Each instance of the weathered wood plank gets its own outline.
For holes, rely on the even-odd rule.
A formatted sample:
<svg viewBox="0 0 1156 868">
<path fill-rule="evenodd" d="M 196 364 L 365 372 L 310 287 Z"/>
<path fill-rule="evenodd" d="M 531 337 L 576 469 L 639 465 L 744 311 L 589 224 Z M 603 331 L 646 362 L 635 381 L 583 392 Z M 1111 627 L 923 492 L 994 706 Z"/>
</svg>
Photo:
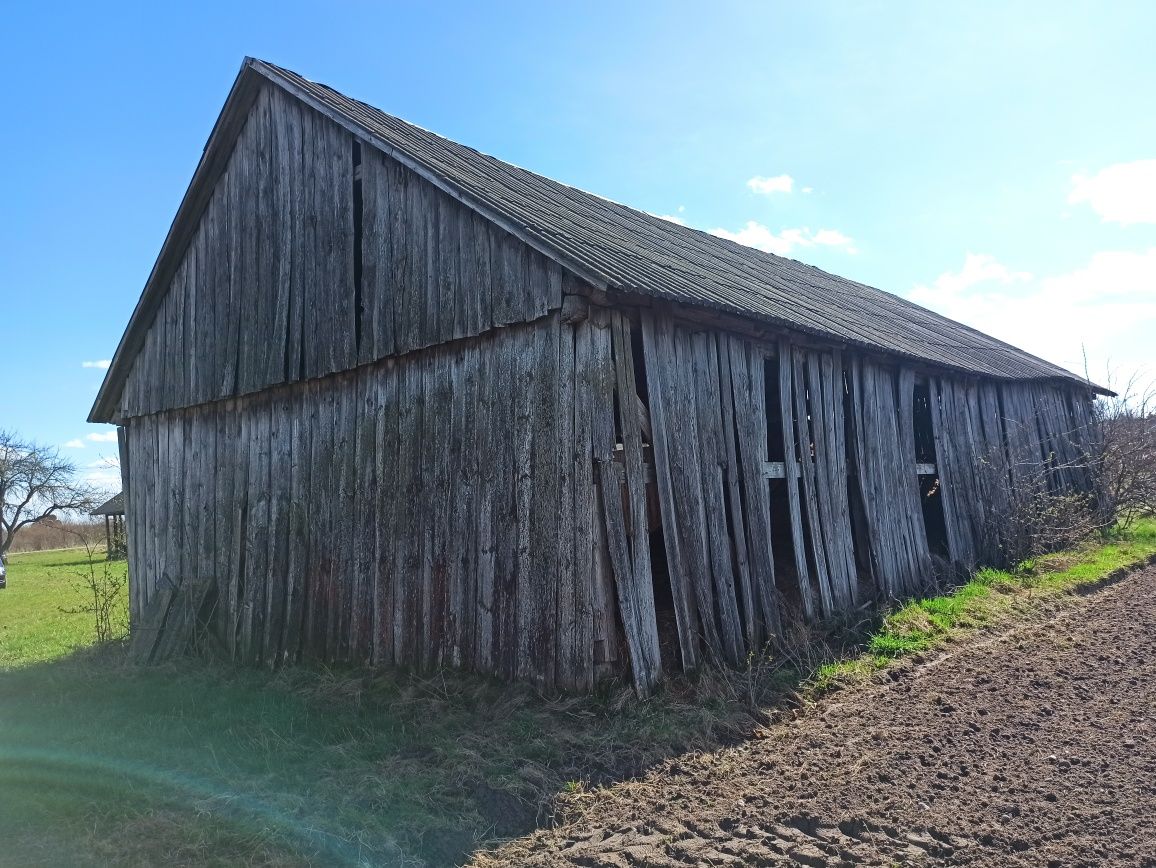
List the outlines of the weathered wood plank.
<svg viewBox="0 0 1156 868">
<path fill-rule="evenodd" d="M 476 448 L 479 474 L 477 498 L 476 584 L 474 596 L 475 618 L 473 646 L 474 664 L 481 673 L 493 673 L 496 668 L 494 650 L 498 621 L 495 580 L 498 558 L 498 534 L 502 525 L 498 515 L 502 495 L 499 483 L 502 455 L 507 451 L 502 448 L 497 423 L 503 385 L 500 379 L 500 363 L 504 355 L 499 339 L 495 339 L 479 352 L 479 385 L 476 403 L 477 423 Z"/>
<path fill-rule="evenodd" d="M 463 336 L 457 333 L 458 310 L 462 296 L 459 279 L 460 237 L 458 215 L 453 203 L 438 197 L 437 221 L 437 245 L 434 251 L 436 260 L 437 298 L 436 332 L 432 328 L 426 339 L 430 343 L 446 341 Z"/>
<path fill-rule="evenodd" d="M 450 552 L 451 580 L 450 610 L 452 621 L 450 660 L 453 666 L 473 667 L 474 641 L 477 526 L 477 481 L 480 471 L 477 450 L 477 389 L 479 382 L 479 351 L 475 342 L 467 342 L 462 348 L 454 363 L 451 420 L 452 456 L 448 471 L 447 489 L 450 502 L 451 541 Z"/>
<path fill-rule="evenodd" d="M 399 518 L 402 494 L 399 473 L 399 424 L 400 412 L 398 392 L 399 373 L 396 364 L 387 363 L 379 369 L 376 379 L 379 407 L 376 419 L 376 445 L 377 507 L 378 518 L 375 527 L 376 580 L 374 586 L 374 637 L 373 662 L 377 664 L 392 664 L 395 660 L 395 630 L 394 615 L 398 590 L 396 573 Z"/>
<path fill-rule="evenodd" d="M 641 319 L 644 357 L 648 380 L 648 404 L 650 415 L 655 471 L 668 573 L 675 613 L 683 669 L 688 672 L 697 668 L 700 662 L 696 599 L 690 586 L 692 579 L 682 550 L 678 503 L 675 496 L 673 463 L 676 450 L 672 447 L 673 433 L 679 427 L 668 403 L 678 388 L 672 371 L 678 360 L 673 346 L 672 325 L 668 317 L 655 318 L 650 311 L 643 311 Z"/>
<path fill-rule="evenodd" d="M 532 433 L 530 512 L 528 525 L 530 546 L 531 582 L 528 591 L 528 669 L 531 679 L 546 691 L 553 691 L 556 679 L 556 651 L 555 636 L 558 626 L 558 585 L 562 580 L 559 555 L 562 535 L 559 531 L 559 512 L 564 487 L 560 475 L 558 418 L 562 410 L 558 404 L 559 321 L 556 315 L 534 329 L 532 381 L 525 402 L 530 404 Z"/>
<path fill-rule="evenodd" d="M 671 407 L 670 418 L 682 425 L 682 436 L 668 439 L 671 454 L 672 484 L 678 524 L 680 531 L 679 546 L 697 614 L 697 621 L 706 655 L 713 662 L 722 662 L 726 655 L 715 603 L 715 593 L 707 526 L 707 512 L 704 500 L 704 475 L 697 423 L 699 412 L 695 367 L 697 363 L 692 335 L 680 329 L 673 331 L 673 374 L 670 384 Z"/>
<path fill-rule="evenodd" d="M 423 540 L 425 548 L 423 555 L 423 576 L 427 625 L 426 648 L 423 664 L 426 668 L 444 664 L 450 629 L 448 543 L 448 536 L 445 518 L 450 515 L 446 458 L 449 447 L 449 424 L 452 400 L 451 374 L 452 354 L 439 347 L 430 358 L 424 385 L 426 396 L 426 427 L 423 439 Z"/>
<path fill-rule="evenodd" d="M 244 569 L 244 596 L 242 605 L 240 656 L 245 663 L 255 663 L 261 660 L 265 604 L 269 573 L 269 551 L 267 535 L 270 513 L 270 454 L 269 441 L 270 419 L 270 402 L 268 396 L 261 395 L 253 398 L 244 417 L 245 427 L 244 437 L 249 447 L 248 460 L 249 464 Z"/>
<path fill-rule="evenodd" d="M 803 510 L 799 479 L 802 472 L 801 462 L 808 459 L 807 454 L 801 454 L 796 421 L 795 379 L 791 345 L 784 341 L 778 344 L 778 356 L 780 408 L 784 446 L 784 459 L 797 587 L 799 591 L 805 617 L 810 620 L 817 617 L 819 610 L 816 603 L 810 575 L 802 520 Z"/>
<path fill-rule="evenodd" d="M 719 334 L 717 348 L 722 426 L 721 432 L 724 446 L 720 458 L 723 462 L 724 485 L 730 519 L 729 528 L 734 556 L 734 574 L 738 596 L 737 602 L 742 619 L 746 653 L 754 652 L 762 645 L 763 635 L 756 614 L 755 590 L 752 583 L 750 557 L 747 534 L 747 524 L 740 485 L 741 469 L 739 465 L 736 426 L 735 396 L 732 368 L 734 360 L 730 351 L 730 339 L 726 334 Z M 740 356 L 738 362 L 741 369 L 744 360 Z M 740 369 L 739 376 L 744 376 L 745 372 Z"/>
<path fill-rule="evenodd" d="M 709 332 L 699 332 L 691 337 L 694 365 L 697 417 L 696 421 L 700 456 L 703 504 L 705 512 L 710 562 L 722 649 L 728 662 L 736 666 L 745 656 L 746 649 L 737 595 L 732 543 L 728 526 L 723 474 L 726 461 L 723 441 L 722 412 L 716 336 Z"/>
<path fill-rule="evenodd" d="M 619 314 L 612 312 L 608 338 L 596 342 L 596 366 L 599 370 L 595 430 L 595 446 L 603 494 L 604 516 L 611 561 L 614 572 L 620 613 L 630 655 L 635 689 L 645 696 L 661 678 L 661 664 L 653 595 L 647 521 L 647 510 L 638 401 L 632 361 L 629 322 Z M 619 416 L 626 477 L 625 504 L 618 494 L 617 474 L 613 472 L 615 437 L 612 412 L 615 392 L 618 396 Z M 629 524 L 623 509 L 628 508 Z"/>
<path fill-rule="evenodd" d="M 311 438 L 316 417 L 309 387 L 301 386 L 290 391 L 289 430 L 289 462 L 286 470 L 289 480 L 287 547 L 285 568 L 286 584 L 285 614 L 281 641 L 282 659 L 293 662 L 299 658 L 305 619 L 305 598 L 308 586 L 308 550 L 313 543 L 309 519 L 311 484 Z"/>
<path fill-rule="evenodd" d="M 752 345 L 732 336 L 729 340 L 730 365 L 739 463 L 738 472 L 742 485 L 746 539 L 753 597 L 759 620 L 756 643 L 781 636 L 778 594 L 775 583 L 769 487 L 763 472 L 767 462 L 767 417 L 764 362 L 761 355 Z"/>
<path fill-rule="evenodd" d="M 533 335 L 520 331 L 515 333 L 517 342 L 514 359 L 513 408 L 513 521 L 511 531 L 515 545 L 513 567 L 515 580 L 511 587 L 513 592 L 508 619 L 504 621 L 503 639 L 505 672 L 509 678 L 531 678 L 533 674 L 532 656 L 536 648 L 533 641 L 536 583 L 531 555 L 531 521 L 533 478 L 533 380 L 536 361 Z"/>
<path fill-rule="evenodd" d="M 353 552 L 350 580 L 351 589 L 350 658 L 354 663 L 369 663 L 373 658 L 375 613 L 374 592 L 378 581 L 376 547 L 378 516 L 377 436 L 378 396 L 375 379 L 363 368 L 355 374 L 353 387 L 356 391 L 356 402 L 353 417 L 355 429 L 353 484 L 352 546 Z"/>
</svg>

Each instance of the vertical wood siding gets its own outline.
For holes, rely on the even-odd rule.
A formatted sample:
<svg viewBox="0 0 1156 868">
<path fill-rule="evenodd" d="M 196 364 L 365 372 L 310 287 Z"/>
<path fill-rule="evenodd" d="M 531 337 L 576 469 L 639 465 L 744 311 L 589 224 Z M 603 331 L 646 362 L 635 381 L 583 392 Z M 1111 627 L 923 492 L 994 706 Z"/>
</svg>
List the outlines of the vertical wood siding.
<svg viewBox="0 0 1156 868">
<path fill-rule="evenodd" d="M 770 502 L 764 470 L 767 448 L 763 355 L 753 344 L 725 334 L 676 326 L 669 318 L 643 312 L 642 327 L 657 490 L 661 506 L 666 559 L 684 667 L 694 667 L 703 654 L 713 661 L 737 663 L 779 631 L 779 606 L 772 549 Z"/>
<path fill-rule="evenodd" d="M 504 325 L 537 319 L 561 304 L 562 270 L 392 160 L 280 90 L 270 86 L 260 92 L 124 385 L 118 415 L 129 417 L 249 394 L 270 386 L 319 377 Z"/>
<path fill-rule="evenodd" d="M 734 662 L 778 634 L 781 605 L 793 599 L 807 618 L 829 617 L 853 608 L 864 594 L 897 599 L 924 592 L 935 579 L 916 454 L 915 372 L 910 368 L 790 343 L 760 343 L 643 310 L 641 324 L 653 442 L 656 493 L 661 506 L 664 545 L 670 585 L 683 665 L 690 668 L 703 658 Z M 929 381 L 934 464 L 950 559 L 962 567 L 1000 563 L 999 535 L 992 532 L 990 515 L 1003 514 L 1019 486 L 1043 472 L 1054 491 L 1085 490 L 1089 399 L 1070 389 L 1039 384 L 972 382 L 939 377 Z M 765 378 L 768 358 L 776 360 L 785 460 L 775 469 L 768 464 L 768 414 Z M 772 513 L 768 481 L 785 476 L 784 514 Z M 777 576 L 772 527 L 780 521 L 794 551 L 780 553 Z M 862 532 L 852 531 L 855 514 L 861 515 Z"/>
<path fill-rule="evenodd" d="M 945 521 L 952 560 L 964 567 L 1001 563 L 1001 519 L 1009 514 L 1010 502 L 1030 495 L 1041 486 L 1054 493 L 1087 492 L 1091 486 L 1088 459 L 1092 445 L 1091 400 L 1072 391 L 1029 383 L 977 383 L 936 377 L 932 382 L 932 410 L 939 477 L 942 484 Z"/>
<path fill-rule="evenodd" d="M 896 598 L 915 593 L 927 586 L 931 576 L 931 564 L 915 466 L 913 416 L 914 374 L 907 369 L 895 370 L 865 359 L 854 359 L 850 368 L 851 400 L 855 465 L 863 498 L 872 569 L 877 589 L 884 596 Z"/>
<path fill-rule="evenodd" d="M 553 316 L 528 324 L 311 381 L 195 407 L 134 418 L 128 422 L 128 517 L 132 554 L 132 610 L 136 623 L 158 596 L 186 587 L 228 652 L 239 661 L 270 664 L 304 658 L 423 667 L 453 665 L 565 689 L 588 690 L 594 685 L 593 563 L 594 456 L 605 460 L 614 443 L 599 437 L 613 413 L 583 390 L 583 400 L 572 400 L 577 383 L 615 382 L 610 327 L 585 322 L 570 326 Z M 621 597 L 643 617 L 654 609 L 648 585 Z M 631 575 L 649 582 L 649 569 L 640 567 Z M 632 544 L 630 556 L 637 565 L 642 548 Z"/>
</svg>

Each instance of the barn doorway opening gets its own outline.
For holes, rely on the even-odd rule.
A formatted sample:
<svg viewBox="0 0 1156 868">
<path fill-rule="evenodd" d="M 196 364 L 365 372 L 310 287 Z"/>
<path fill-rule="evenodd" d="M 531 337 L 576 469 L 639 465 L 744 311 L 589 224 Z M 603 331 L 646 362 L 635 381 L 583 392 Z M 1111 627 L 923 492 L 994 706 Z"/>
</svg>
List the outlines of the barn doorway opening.
<svg viewBox="0 0 1156 868">
<path fill-rule="evenodd" d="M 948 539 L 942 499 L 942 488 L 938 473 L 934 431 L 931 410 L 932 397 L 929 380 L 922 378 L 915 382 L 913 393 L 913 420 L 915 453 L 921 504 L 929 552 L 945 559 L 949 557 Z"/>
<path fill-rule="evenodd" d="M 791 522 L 789 485 L 798 485 L 798 479 L 786 479 L 786 441 L 782 403 L 780 358 L 776 355 L 764 357 L 764 393 L 767 421 L 767 450 L 770 476 L 768 480 L 770 501 L 771 538 L 776 585 L 784 604 L 795 611 L 801 607 L 800 577 L 798 573 Z"/>
</svg>

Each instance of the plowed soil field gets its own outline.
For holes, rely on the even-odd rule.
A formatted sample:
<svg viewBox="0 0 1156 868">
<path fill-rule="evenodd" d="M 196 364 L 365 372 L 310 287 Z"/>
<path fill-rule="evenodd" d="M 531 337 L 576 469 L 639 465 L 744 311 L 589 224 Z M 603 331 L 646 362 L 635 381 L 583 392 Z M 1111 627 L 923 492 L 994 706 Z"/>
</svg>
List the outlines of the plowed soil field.
<svg viewBox="0 0 1156 868">
<path fill-rule="evenodd" d="M 890 670 L 873 681 L 834 693 L 797 718 L 766 730 L 766 737 L 721 752 L 670 761 L 643 777 L 596 793 L 573 822 L 512 842 L 487 858 L 518 865 L 642 866 L 797 865 L 813 866 L 927 864 L 987 866 L 1156 865 L 1156 567 L 1150 567 L 1024 623 L 972 639 Z"/>
</svg>

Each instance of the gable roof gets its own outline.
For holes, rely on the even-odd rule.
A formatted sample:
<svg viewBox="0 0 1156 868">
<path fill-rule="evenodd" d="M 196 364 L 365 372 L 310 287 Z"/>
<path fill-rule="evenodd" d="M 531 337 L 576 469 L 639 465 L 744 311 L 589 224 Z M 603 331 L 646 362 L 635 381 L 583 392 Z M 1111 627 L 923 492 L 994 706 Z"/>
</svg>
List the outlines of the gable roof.
<svg viewBox="0 0 1156 868">
<path fill-rule="evenodd" d="M 115 495 L 101 505 L 91 511 L 89 515 L 96 516 L 106 516 L 125 515 L 123 492 Z"/>
<path fill-rule="evenodd" d="M 607 292 L 635 293 L 729 313 L 843 344 L 925 362 L 974 375 L 1005 379 L 1059 379 L 1087 384 L 1083 378 L 1017 348 L 887 292 L 650 215 L 509 164 L 411 124 L 271 63 L 246 58 L 106 377 L 89 420 L 109 418 L 132 359 L 182 250 L 182 237 L 194 227 L 257 90 L 266 81 L 279 86 L 590 283 Z"/>
</svg>

